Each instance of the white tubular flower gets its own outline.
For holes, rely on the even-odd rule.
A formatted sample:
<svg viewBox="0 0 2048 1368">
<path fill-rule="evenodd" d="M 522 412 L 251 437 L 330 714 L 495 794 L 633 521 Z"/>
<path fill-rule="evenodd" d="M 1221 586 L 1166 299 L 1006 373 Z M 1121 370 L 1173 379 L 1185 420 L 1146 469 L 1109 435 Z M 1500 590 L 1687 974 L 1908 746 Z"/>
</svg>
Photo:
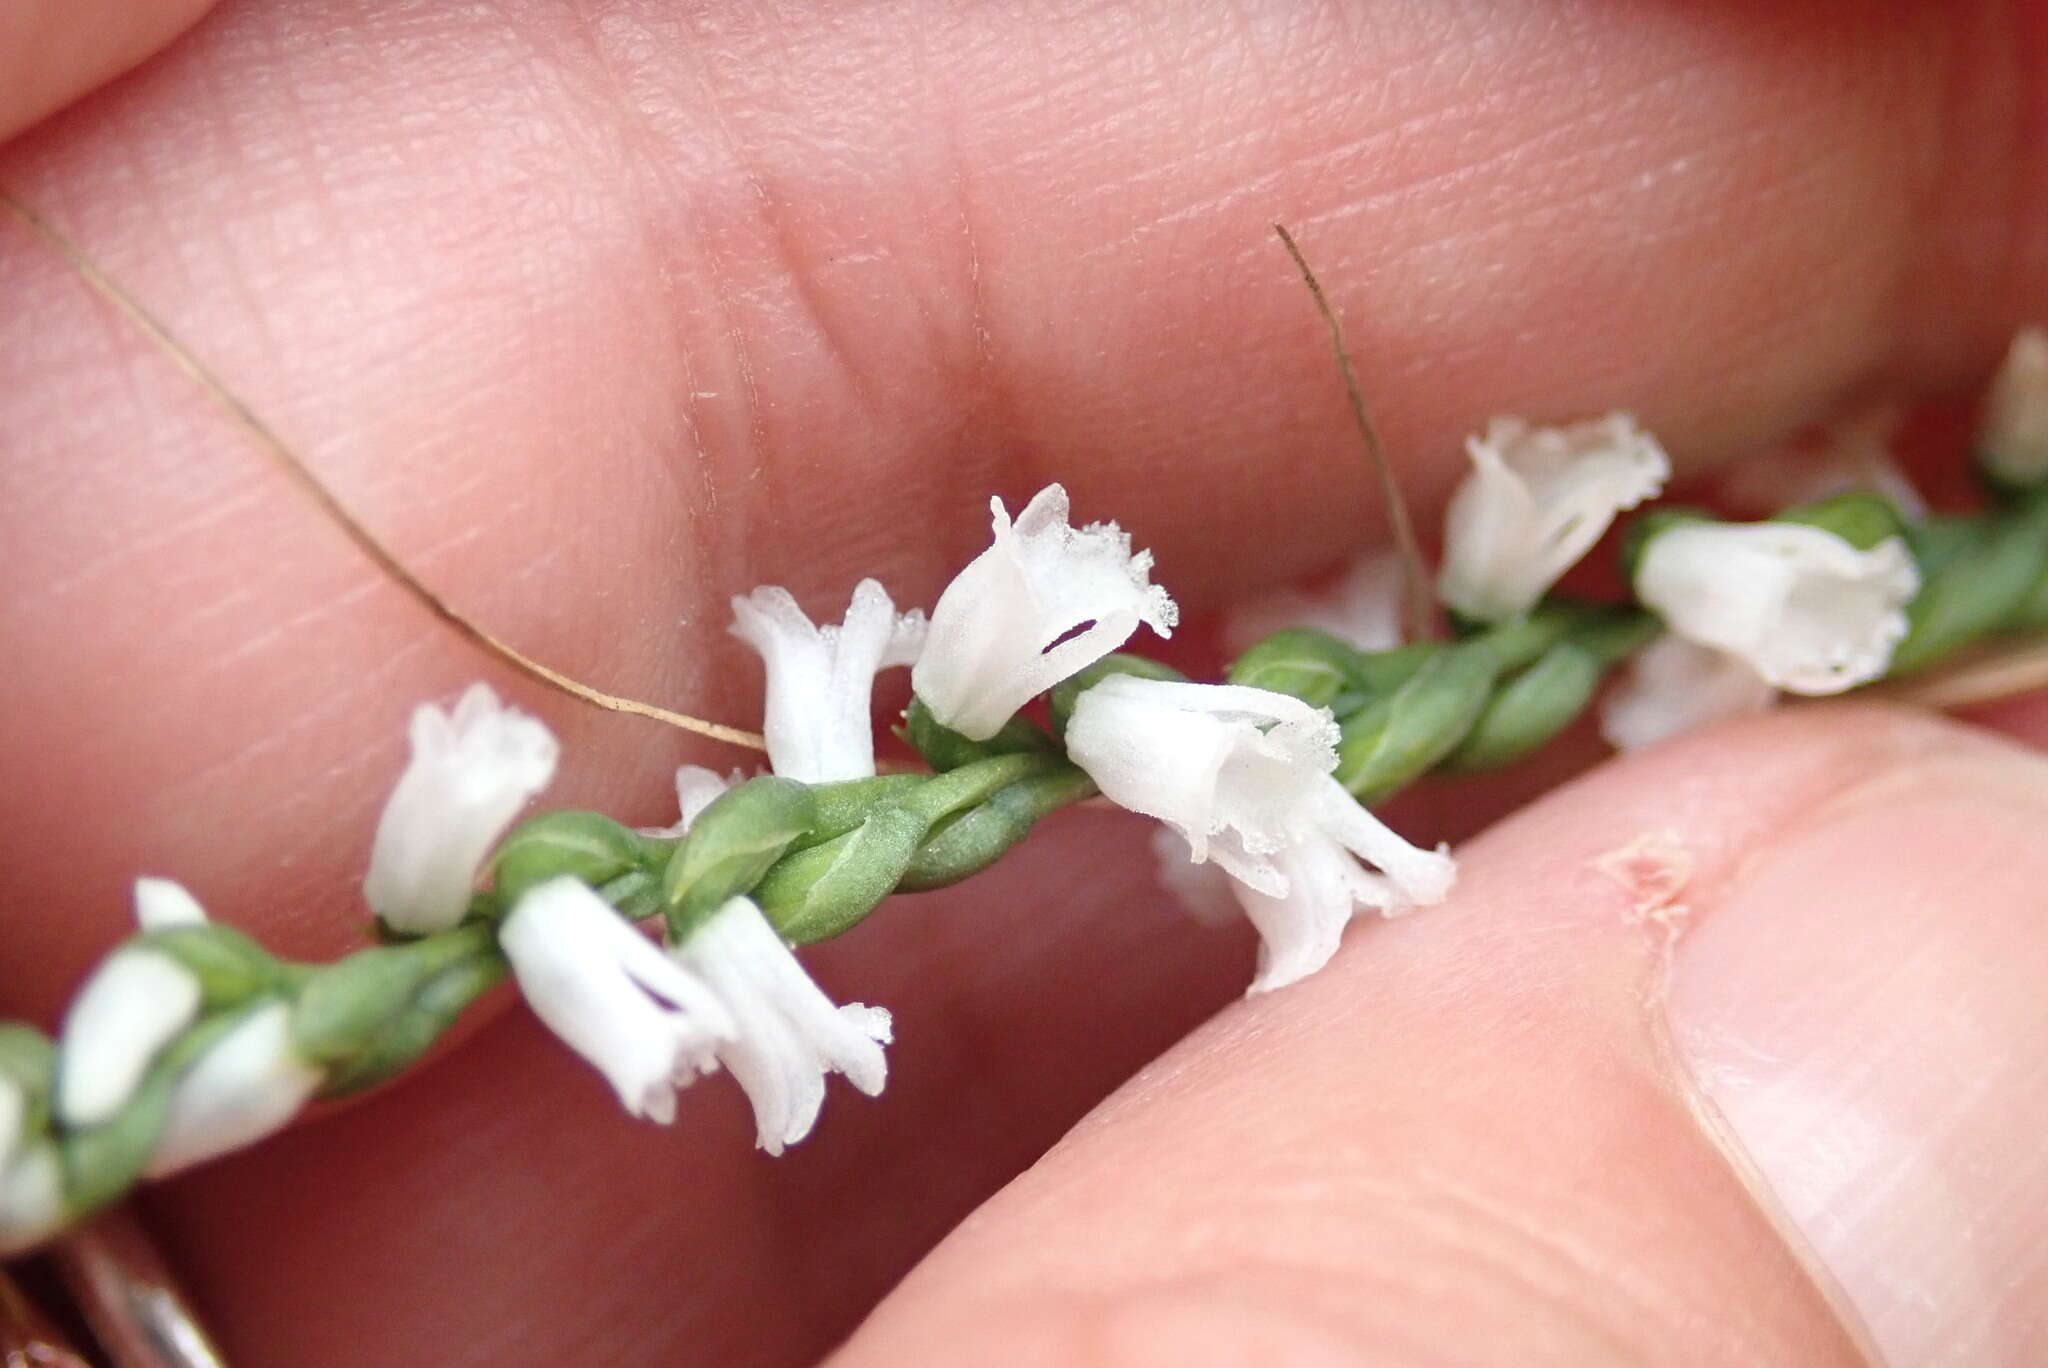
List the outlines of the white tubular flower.
<svg viewBox="0 0 2048 1368">
<path fill-rule="evenodd" d="M 173 1089 L 164 1127 L 144 1171 L 146 1177 L 159 1178 L 245 1146 L 279 1130 L 311 1099 L 323 1080 L 322 1070 L 295 1051 L 291 1037 L 289 1004 L 274 999 L 252 1008 L 201 1056 Z"/>
<path fill-rule="evenodd" d="M 16 1156 L 11 1163 L 0 1165 L 0 1259 L 30 1248 L 58 1230 L 65 1221 L 61 1166 L 55 1146 L 45 1142 Z"/>
<path fill-rule="evenodd" d="M 2017 334 L 1987 396 L 1981 439 L 1981 459 L 1989 473 L 2013 485 L 2033 485 L 2048 478 L 2048 331 L 2032 326 Z"/>
<path fill-rule="evenodd" d="M 715 1046 L 717 1055 L 743 1088 L 755 1112 L 758 1146 L 774 1156 L 810 1133 L 822 1105 L 827 1072 L 839 1072 L 867 1096 L 879 1095 L 887 1079 L 883 1047 L 893 1039 L 889 1012 L 859 1004 L 837 1006 L 819 989 L 750 898 L 733 897 L 671 954 L 712 988 L 731 1014 L 737 1030 Z"/>
<path fill-rule="evenodd" d="M 1269 634 L 1291 626 L 1321 629 L 1360 651 L 1377 651 L 1400 646 L 1405 566 L 1398 549 L 1375 551 L 1355 560 L 1325 589 L 1307 591 L 1292 587 L 1273 590 L 1232 607 L 1224 624 L 1225 645 L 1232 653 L 1241 653 Z"/>
<path fill-rule="evenodd" d="M 137 923 L 144 931 L 190 925 L 204 925 L 209 921 L 203 908 L 193 895 L 180 884 L 166 878 L 145 877 L 135 880 L 133 897 Z"/>
<path fill-rule="evenodd" d="M 1904 610 L 1918 590 L 1918 571 L 1902 539 L 1893 536 L 1866 552 L 1822 528 L 1786 523 L 1721 524 L 1680 523 L 1655 534 L 1642 551 L 1635 573 L 1635 593 L 1681 637 L 1739 656 L 1773 687 L 1810 696 L 1836 693 L 1881 676 L 1909 625 Z"/>
<path fill-rule="evenodd" d="M 1565 428 L 1534 428 L 1517 418 L 1495 418 L 1484 434 L 1466 440 L 1473 468 L 1453 497 L 1447 513 L 1443 564 L 1439 577 L 1439 597 L 1456 612 L 1476 621 L 1495 622 L 1522 616 L 1601 538 L 1616 514 L 1658 494 L 1670 473 L 1669 460 L 1659 444 L 1627 414 L 1618 413 Z"/>
<path fill-rule="evenodd" d="M 856 588 L 842 625 L 816 627 L 786 590 L 768 585 L 731 601 L 735 619 L 731 631 L 762 656 L 767 678 L 764 734 L 773 772 L 808 784 L 869 777 L 875 773 L 871 703 L 873 678 L 883 668 L 913 664 L 922 646 L 928 625 L 921 610 L 898 615 L 890 596 L 876 580 L 864 578 Z"/>
<path fill-rule="evenodd" d="M 539 885 L 520 896 L 498 936 L 524 996 L 538 1018 L 609 1080 L 629 1114 L 666 1125 L 675 1119 L 675 1090 L 716 1067 L 713 1042 L 733 1035 L 733 1019 L 711 990 L 627 923 L 589 887 L 574 877 L 564 876 Z"/>
<path fill-rule="evenodd" d="M 140 945 L 118 950 L 102 964 L 75 999 L 64 1020 L 54 1102 L 57 1113 L 68 1127 L 83 1128 L 108 1120 L 125 1106 L 160 1051 L 195 1019 L 202 1000 L 202 984 L 188 968 L 170 955 Z"/>
<path fill-rule="evenodd" d="M 1132 553 L 1128 536 L 1113 523 L 1071 528 L 1066 490 L 1054 483 L 1034 497 L 1012 525 L 1001 499 L 991 499 L 994 544 L 954 577 L 933 611 L 926 645 L 913 670 L 913 688 L 940 723 L 977 741 L 993 736 L 1029 700 L 1123 645 L 1143 622 L 1161 636 L 1170 636 L 1178 611 L 1164 589 L 1149 583 L 1150 552 Z"/>
<path fill-rule="evenodd" d="M 1265 991 L 1304 977 L 1327 961 L 1357 906 L 1371 906 L 1389 914 L 1442 901 L 1455 878 L 1455 864 L 1446 852 L 1421 850 L 1394 834 L 1334 780 L 1336 726 L 1328 711 L 1270 691 L 1234 686 L 1187 684 L 1113 676 L 1079 697 L 1065 735 L 1069 754 L 1114 803 L 1163 820 L 1185 839 L 1193 861 L 1213 860 L 1230 875 L 1238 901 L 1262 935 L 1261 967 L 1252 991 Z M 1196 907 L 1211 899 L 1196 885 Z"/>
<path fill-rule="evenodd" d="M 675 779 L 679 816 L 677 823 L 664 827 L 642 829 L 643 835 L 672 839 L 685 835 L 703 810 L 726 791 L 748 778 L 743 770 L 736 768 L 723 776 L 706 767 L 686 764 L 677 769 Z"/>
<path fill-rule="evenodd" d="M 451 714 L 431 704 L 416 709 L 410 727 L 411 759 L 385 807 L 376 832 L 364 893 L 373 912 L 394 930 L 423 934 L 454 926 L 466 912 L 480 866 L 498 837 L 526 803 L 552 779 L 558 755 L 558 743 L 543 723 L 501 703 L 490 687 L 479 682 L 464 693 Z"/>
<path fill-rule="evenodd" d="M 1667 633 L 1637 654 L 1619 685 L 1602 704 L 1600 731 L 1608 742 L 1623 751 L 1636 750 L 1721 720 L 1766 710 L 1774 703 L 1778 692 L 1744 658 Z"/>
</svg>

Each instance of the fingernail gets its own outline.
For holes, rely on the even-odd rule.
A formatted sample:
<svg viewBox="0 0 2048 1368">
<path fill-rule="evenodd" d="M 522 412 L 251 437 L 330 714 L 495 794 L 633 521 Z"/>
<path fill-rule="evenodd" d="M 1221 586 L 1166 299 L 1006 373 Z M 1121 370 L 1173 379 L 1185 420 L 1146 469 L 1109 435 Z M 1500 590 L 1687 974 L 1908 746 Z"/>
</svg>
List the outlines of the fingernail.
<svg viewBox="0 0 2048 1368">
<path fill-rule="evenodd" d="M 1700 914 L 1677 954 L 1669 999 L 1674 1039 L 1720 1126 L 1767 1202 L 1775 1205 L 1891 1368 L 2048 1363 L 2048 866 L 2048 761 L 1988 743 L 1974 744 L 1815 811 L 1742 870 L 1728 894 Z"/>
</svg>

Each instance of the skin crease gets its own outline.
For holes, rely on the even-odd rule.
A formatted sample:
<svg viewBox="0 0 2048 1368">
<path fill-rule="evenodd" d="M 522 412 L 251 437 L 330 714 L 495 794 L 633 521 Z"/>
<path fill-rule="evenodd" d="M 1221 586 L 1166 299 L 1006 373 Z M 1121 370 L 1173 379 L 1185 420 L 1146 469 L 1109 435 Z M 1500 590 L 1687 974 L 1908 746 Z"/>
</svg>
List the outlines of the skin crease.
<svg viewBox="0 0 2048 1368">
<path fill-rule="evenodd" d="M 1460 471 L 1457 436 L 1500 410 L 1553 418 L 1628 404 L 1693 468 L 1762 448 L 1864 388 L 1972 384 L 2048 292 L 2041 105 L 2024 79 L 2041 41 L 2023 6 L 1433 4 L 832 8 L 367 0 L 353 6 L 227 5 L 153 61 L 0 148 L 0 181 L 52 216 L 194 345 L 422 575 L 503 636 L 600 687 L 750 724 L 758 675 L 723 630 L 727 595 L 774 581 L 829 615 L 862 573 L 924 604 L 985 535 L 984 499 L 1066 480 L 1080 516 L 1121 519 L 1191 610 L 1331 563 L 1377 525 L 1318 325 L 1267 224 L 1294 227 L 1340 306 L 1405 481 L 1426 514 Z M 872 1104 L 835 1085 L 818 1136 L 777 1164 L 747 1151 L 744 1107 L 724 1082 L 694 1088 L 672 1133 L 627 1123 L 594 1079 L 515 1010 L 425 1073 L 368 1102 L 152 1193 L 149 1208 L 234 1357 L 246 1362 L 810 1362 L 833 1346 L 916 1258 L 1101 1097 L 1240 990 L 1248 940 L 1187 929 L 1153 889 L 1137 823 L 1089 812 L 1055 822 L 997 875 L 891 911 L 809 959 L 827 989 L 898 1012 L 890 1091 Z M 179 376 L 26 237 L 0 234 L 0 535 L 15 588 L 0 605 L 3 874 L 0 1008 L 45 1020 L 125 924 L 128 879 L 167 872 L 282 954 L 330 955 L 356 942 L 360 869 L 410 706 L 492 671 L 369 569 Z M 1684 1276 L 1744 1251 L 1754 1272 L 1703 1279 L 1683 1308 L 1743 1317 L 1769 1362 L 1842 1361 L 1848 1340 L 1622 1031 L 1563 1019 L 1552 1047 L 1591 1061 L 1584 1116 L 1625 1120 L 1639 1137 L 1620 1175 L 1678 1167 L 1699 1182 L 1633 1187 Z M 564 776 L 547 801 L 666 821 L 673 764 L 737 758 L 509 683 L 565 740 Z M 1461 959 L 1419 918 L 1341 961 L 1448 956 L 1479 998 L 1540 961 Z M 1351 978 L 1232 1010 L 1170 1066 L 1195 1069 L 1247 1022 L 1313 1024 Z M 1827 774 L 1869 734 L 1805 717 L 1770 735 L 1790 774 Z M 873 1334 L 945 1335 L 944 1263 Z M 1481 1358 L 1516 1319 L 1411 1298 Z M 1532 1295 L 1564 1323 L 1610 1324 L 1571 1278 Z M 1468 830 L 1472 810 L 1433 815 L 1424 795 L 1406 830 Z M 1629 765 L 1602 779 L 1609 804 L 1659 772 Z M 1472 1191 L 1515 1171 L 1473 1151 Z"/>
</svg>

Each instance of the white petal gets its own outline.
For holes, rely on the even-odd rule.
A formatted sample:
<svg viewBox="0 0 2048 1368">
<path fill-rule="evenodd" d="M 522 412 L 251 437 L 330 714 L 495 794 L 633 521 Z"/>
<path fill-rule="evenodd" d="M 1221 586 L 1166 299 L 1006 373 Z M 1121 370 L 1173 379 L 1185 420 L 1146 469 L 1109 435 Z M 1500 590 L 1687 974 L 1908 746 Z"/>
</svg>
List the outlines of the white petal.
<svg viewBox="0 0 2048 1368">
<path fill-rule="evenodd" d="M 70 1007 L 64 1023 L 56 1088 L 56 1111 L 69 1127 L 87 1127 L 109 1119 L 126 1104 L 157 1054 L 194 1019 L 202 998 L 201 984 L 182 963 L 158 951 L 134 946 L 117 951 L 95 973 Z"/>
<path fill-rule="evenodd" d="M 735 1019 L 735 1034 L 717 1045 L 717 1055 L 744 1089 L 755 1112 L 759 1146 L 773 1155 L 805 1137 L 813 1126 L 824 1095 L 824 1074 L 836 1070 L 869 1096 L 879 1094 L 886 1081 L 886 1059 L 882 1048 L 892 1037 L 888 1012 L 858 1004 L 838 1008 L 818 988 L 757 907 L 746 897 L 735 897 L 671 953 L 710 984 Z"/>
<path fill-rule="evenodd" d="M 291 1042 L 289 1004 L 275 1000 L 255 1008 L 207 1050 L 178 1082 L 172 1095 L 165 1126 L 145 1169 L 146 1176 L 158 1178 L 247 1145 L 283 1127 L 315 1093 L 323 1080 L 321 1071 L 297 1053 Z"/>
<path fill-rule="evenodd" d="M 1352 854 L 1370 862 L 1384 875 L 1393 900 L 1381 905 L 1383 910 L 1392 914 L 1443 902 L 1455 883 L 1456 865 L 1447 848 L 1425 849 L 1415 846 L 1387 827 L 1378 817 L 1353 798 L 1334 778 L 1324 777 L 1315 813 L 1321 829 Z"/>
<path fill-rule="evenodd" d="M 1321 969 L 1336 952 L 1345 929 L 1360 903 L 1386 909 L 1397 897 L 1387 881 L 1364 870 L 1334 841 L 1307 839 L 1277 856 L 1287 880 L 1287 895 L 1277 898 L 1241 884 L 1235 885 L 1238 903 L 1261 936 L 1258 970 L 1246 994 L 1258 994 L 1289 985 Z"/>
<path fill-rule="evenodd" d="M 139 925 L 146 930 L 207 923 L 208 919 L 202 906 L 190 892 L 176 882 L 165 878 L 143 877 L 135 881 L 133 895 L 136 918 Z"/>
<path fill-rule="evenodd" d="M 0 1257 L 6 1257 L 30 1248 L 60 1228 L 64 1220 L 61 1165 L 55 1147 L 46 1142 L 18 1156 L 10 1165 L 0 1169 Z"/>
<path fill-rule="evenodd" d="M 1637 654 L 1619 685 L 1602 704 L 1600 719 L 1601 735 L 1621 751 L 1636 750 L 1720 720 L 1762 711 L 1775 702 L 1777 690 L 1740 657 L 1666 633 Z"/>
<path fill-rule="evenodd" d="M 1037 494 L 1012 526 L 1001 500 L 991 499 L 994 544 L 966 567 L 947 587 L 933 612 L 925 645 L 913 671 L 913 687 L 940 722 L 974 739 L 987 739 L 1034 697 L 1121 646 L 1143 622 L 1161 636 L 1169 636 L 1178 612 L 1164 590 L 1150 583 L 1150 554 L 1132 552 L 1128 536 L 1113 523 L 1071 528 L 1065 490 L 1055 483 Z"/>
<path fill-rule="evenodd" d="M 521 990 L 536 1016 L 604 1075 L 629 1113 L 667 1124 L 675 1115 L 675 1088 L 713 1066 L 712 1041 L 733 1034 L 734 1020 L 713 991 L 642 936 L 581 881 L 564 875 L 522 894 L 498 935 Z"/>
<path fill-rule="evenodd" d="M 411 724 L 411 760 L 385 806 L 377 831 L 363 892 L 373 911 L 393 929 L 419 934 L 448 928 L 464 916 L 481 865 L 493 845 L 523 806 L 551 780 L 559 753 L 555 739 L 542 722 L 501 704 L 489 686 L 479 683 L 465 692 L 451 716 L 430 704 L 416 710 Z"/>
<path fill-rule="evenodd" d="M 1636 593 L 1677 635 L 1740 656 L 1774 687 L 1809 695 L 1836 693 L 1881 676 L 1908 625 L 1904 609 L 1918 589 L 1918 572 L 1902 540 L 1894 537 L 1864 552 L 1834 534 L 1815 527 L 1776 523 L 1738 524 L 1688 523 L 1659 532 L 1644 550 L 1636 571 Z"/>
<path fill-rule="evenodd" d="M 2033 484 L 2048 476 L 2048 332 L 2032 326 L 2017 334 L 1987 397 L 1981 442 L 1983 462 L 1992 473 L 2014 484 Z"/>
<path fill-rule="evenodd" d="M 811 783 L 869 777 L 875 773 L 871 705 L 873 678 L 881 668 L 914 660 L 926 628 L 921 613 L 897 615 L 890 597 L 877 581 L 866 578 L 857 587 L 842 625 L 816 627 L 785 589 L 768 586 L 732 600 L 734 632 L 762 657 L 767 677 L 764 735 L 774 773 Z"/>
<path fill-rule="evenodd" d="M 1378 651 L 1400 646 L 1405 568 L 1399 550 L 1384 549 L 1356 558 L 1332 583 L 1313 591 L 1284 586 L 1242 601 L 1231 608 L 1224 622 L 1224 642 L 1231 654 L 1241 654 L 1269 634 L 1288 628 L 1303 627 L 1322 630 L 1360 651 Z"/>
<path fill-rule="evenodd" d="M 25 1138 L 22 1129 L 27 1109 L 26 1098 L 19 1084 L 6 1074 L 0 1072 L 0 1173 L 4 1173 L 12 1159 L 15 1151 Z"/>
<path fill-rule="evenodd" d="M 1447 512 L 1444 557 L 1438 588 L 1443 601 L 1466 617 L 1486 622 L 1510 619 L 1526 612 L 1601 538 L 1616 514 L 1658 494 L 1669 475 L 1669 461 L 1659 444 L 1628 415 L 1619 413 L 1565 428 L 1534 428 L 1513 418 L 1496 419 L 1483 435 L 1467 439 L 1473 470 L 1455 494 Z"/>
</svg>

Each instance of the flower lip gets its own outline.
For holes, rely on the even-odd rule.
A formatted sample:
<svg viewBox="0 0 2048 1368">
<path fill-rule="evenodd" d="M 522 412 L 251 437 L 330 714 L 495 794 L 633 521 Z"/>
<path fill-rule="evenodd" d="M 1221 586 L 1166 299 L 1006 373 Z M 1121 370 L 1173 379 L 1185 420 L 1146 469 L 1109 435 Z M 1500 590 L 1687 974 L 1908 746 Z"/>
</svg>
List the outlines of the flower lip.
<svg viewBox="0 0 2048 1368">
<path fill-rule="evenodd" d="M 755 1112 L 758 1146 L 773 1155 L 808 1136 L 815 1123 L 824 1098 L 826 1073 L 839 1072 L 864 1094 L 878 1095 L 886 1084 L 887 1066 L 883 1047 L 893 1039 L 889 1012 L 860 1004 L 836 1006 L 817 986 L 751 899 L 736 895 L 670 953 L 711 988 L 730 1012 L 736 1029 L 715 1045 L 717 1056 L 743 1088 Z"/>
<path fill-rule="evenodd" d="M 1072 528 L 1066 491 L 1054 483 L 1036 495 L 1012 523 L 1000 498 L 991 499 L 993 543 L 951 581 L 934 607 L 925 646 L 913 669 L 913 687 L 938 722 L 976 741 L 989 738 L 1031 699 L 1119 647 L 1143 624 L 1169 637 L 1178 612 L 1163 588 L 1150 584 L 1150 552 L 1132 552 L 1129 536 L 1111 522 Z"/>
</svg>

